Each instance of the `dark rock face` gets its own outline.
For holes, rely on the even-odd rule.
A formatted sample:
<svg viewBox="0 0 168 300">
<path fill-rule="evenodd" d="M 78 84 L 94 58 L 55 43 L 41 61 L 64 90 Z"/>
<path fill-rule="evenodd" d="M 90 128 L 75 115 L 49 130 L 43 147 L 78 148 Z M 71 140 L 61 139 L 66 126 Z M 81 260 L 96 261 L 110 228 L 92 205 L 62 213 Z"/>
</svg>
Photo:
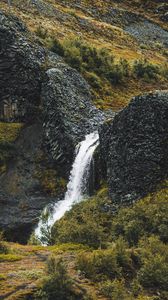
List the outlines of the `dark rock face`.
<svg viewBox="0 0 168 300">
<path fill-rule="evenodd" d="M 143 196 L 154 189 L 158 183 L 168 177 L 168 95 L 168 91 L 159 91 L 157 92 L 133 98 L 129 106 L 122 111 L 115 117 L 113 122 L 110 121 L 105 123 L 100 130 L 100 142 L 102 155 L 105 159 L 106 168 L 110 194 L 111 198 L 117 203 L 120 204 L 129 203 Z"/>
<path fill-rule="evenodd" d="M 0 84 L 1 88 L 0 93 L 0 118 L 3 120 L 16 120 L 18 119 L 23 121 L 32 120 L 35 113 L 40 102 L 40 94 L 42 75 L 42 71 L 41 67 L 45 60 L 45 53 L 44 49 L 30 42 L 28 36 L 29 34 L 24 26 L 17 18 L 4 15 L 4 13 L 0 12 Z"/>
<path fill-rule="evenodd" d="M 22 121 L 25 125 L 15 143 L 16 153 L 11 161 L 8 163 L 7 170 L 0 178 L 0 229 L 4 230 L 9 239 L 15 241 L 26 242 L 30 233 L 37 222 L 42 210 L 46 205 L 62 195 L 62 190 L 60 189 L 53 199 L 43 188 L 42 174 L 49 170 L 54 171 L 58 178 L 63 177 L 68 177 L 73 159 L 75 146 L 83 139 L 86 134 L 96 130 L 104 119 L 103 114 L 91 104 L 91 95 L 88 84 L 75 70 L 67 66 L 59 56 L 52 53 L 47 53 L 43 48 L 36 44 L 34 38 L 17 18 L 0 13 L 0 120 L 13 122 L 18 121 Z M 49 70 L 45 73 L 44 64 L 46 60 Z"/>
<path fill-rule="evenodd" d="M 15 144 L 16 154 L 13 160 L 9 163 L 7 172 L 1 175 L 0 182 L 0 229 L 4 231 L 6 235 L 6 237 L 13 241 L 27 242 L 26 241 L 34 226 L 38 222 L 38 218 L 45 205 L 53 200 L 42 190 L 40 181 L 36 173 L 38 172 L 42 173 L 47 167 L 46 161 L 40 159 L 42 148 L 43 134 L 42 125 L 40 124 L 33 124 L 23 129 Z"/>
<path fill-rule="evenodd" d="M 42 100 L 44 108 L 45 118 L 44 124 L 45 140 L 46 146 L 52 158 L 61 166 L 65 166 L 69 169 L 72 163 L 75 147 L 84 137 L 88 133 L 95 131 L 104 119 L 103 114 L 91 104 L 91 94 L 88 85 L 84 79 L 80 76 L 78 72 L 62 63 L 58 63 L 56 67 L 47 71 L 47 78 L 42 87 Z"/>
</svg>

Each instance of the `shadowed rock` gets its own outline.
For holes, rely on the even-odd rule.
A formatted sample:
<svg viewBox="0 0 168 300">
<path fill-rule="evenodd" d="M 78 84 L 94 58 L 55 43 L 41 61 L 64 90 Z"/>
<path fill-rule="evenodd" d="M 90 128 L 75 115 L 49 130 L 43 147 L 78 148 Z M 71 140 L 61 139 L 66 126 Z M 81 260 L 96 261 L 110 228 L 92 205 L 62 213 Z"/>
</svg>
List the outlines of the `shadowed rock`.
<svg viewBox="0 0 168 300">
<path fill-rule="evenodd" d="M 16 17 L 8 16 L 1 12 L 0 13 L 0 88 L 0 118 L 3 120 L 21 120 L 23 121 L 32 120 L 35 114 L 40 101 L 40 94 L 42 75 L 41 67 L 45 60 L 45 53 L 44 49 L 30 42 L 28 32 L 25 27 Z"/>
</svg>

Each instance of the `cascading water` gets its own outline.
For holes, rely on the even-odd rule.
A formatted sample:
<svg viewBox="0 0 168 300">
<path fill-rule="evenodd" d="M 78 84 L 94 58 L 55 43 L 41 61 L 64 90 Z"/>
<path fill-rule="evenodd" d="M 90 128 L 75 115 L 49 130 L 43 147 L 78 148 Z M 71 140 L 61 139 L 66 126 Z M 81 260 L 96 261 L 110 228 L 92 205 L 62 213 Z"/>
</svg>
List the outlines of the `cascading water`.
<svg viewBox="0 0 168 300">
<path fill-rule="evenodd" d="M 52 225 L 64 215 L 66 211 L 70 210 L 72 206 L 82 200 L 84 193 L 86 183 L 89 173 L 90 165 L 92 158 L 94 152 L 99 143 L 99 137 L 98 132 L 93 132 L 93 133 L 86 135 L 84 140 L 78 145 L 76 157 L 73 164 L 68 185 L 67 186 L 67 191 L 65 195 L 64 199 L 58 202 L 54 206 L 53 213 L 49 217 L 48 222 L 48 226 L 52 227 Z M 42 221 L 40 220 L 38 225 L 35 231 L 35 235 L 40 238 L 41 233 L 41 229 L 43 225 Z"/>
</svg>

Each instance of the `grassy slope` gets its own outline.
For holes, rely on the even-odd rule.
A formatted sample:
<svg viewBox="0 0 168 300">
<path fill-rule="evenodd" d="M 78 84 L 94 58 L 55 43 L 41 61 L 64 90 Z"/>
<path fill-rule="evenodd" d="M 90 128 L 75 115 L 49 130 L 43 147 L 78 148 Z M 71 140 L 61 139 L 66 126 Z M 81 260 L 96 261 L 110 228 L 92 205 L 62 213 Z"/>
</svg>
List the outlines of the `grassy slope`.
<svg viewBox="0 0 168 300">
<path fill-rule="evenodd" d="M 58 258 L 62 258 L 67 267 L 69 276 L 73 281 L 74 286 L 76 290 L 88 295 L 93 300 L 99 300 L 111 299 L 102 295 L 100 291 L 111 275 L 106 270 L 111 262 L 110 255 L 112 255 L 113 259 L 117 258 L 123 269 L 123 273 L 117 277 L 121 282 L 125 280 L 125 287 L 120 286 L 120 292 L 125 291 L 130 295 L 135 292 L 135 296 L 128 298 L 124 295 L 122 300 L 141 300 L 166 300 L 168 295 L 165 289 L 163 289 L 157 284 L 153 286 L 154 281 L 164 280 L 162 273 L 162 266 L 164 269 L 164 264 L 158 262 L 167 259 L 168 249 L 166 245 L 167 235 L 166 221 L 167 201 L 167 183 L 164 183 L 158 192 L 153 193 L 143 199 L 131 208 L 122 208 L 116 217 L 112 216 L 111 212 L 107 213 L 103 208 L 111 206 L 106 193 L 106 189 L 102 190 L 92 199 L 76 205 L 72 211 L 66 214 L 64 218 L 58 222 L 59 231 L 57 227 L 57 239 L 64 239 L 67 243 L 47 247 L 26 245 L 28 246 L 23 246 L 18 244 L 8 243 L 8 254 L 0 254 L 0 297 L 9 300 L 26 300 L 28 296 L 34 294 L 41 285 L 41 280 L 46 274 L 46 260 L 50 255 L 54 255 Z M 102 249 L 97 245 L 96 250 L 89 248 L 86 241 L 83 239 L 84 244 L 77 244 L 77 240 L 82 238 L 82 232 L 85 227 L 87 231 L 87 224 L 91 224 L 88 238 L 91 242 L 94 230 L 99 236 L 102 243 Z M 102 267 L 98 273 L 94 267 L 95 262 L 99 266 L 103 263 Z M 144 276 L 142 271 L 148 269 L 150 264 L 151 270 Z M 77 239 L 75 244 L 71 244 L 73 234 Z M 152 269 L 152 262 L 155 255 L 156 265 Z M 139 279 L 141 279 L 142 286 L 139 289 Z M 123 236 L 126 242 L 121 241 Z M 159 236 L 161 241 L 157 240 Z M 104 260 L 100 261 L 103 256 Z M 118 238 L 120 231 L 120 238 Z"/>
<path fill-rule="evenodd" d="M 46 273 L 46 261 L 49 256 L 54 254 L 58 257 L 63 259 L 68 269 L 68 273 L 74 281 L 75 289 L 81 291 L 85 292 L 90 295 L 95 299 L 106 300 L 107 298 L 99 294 L 98 290 L 93 284 L 90 280 L 80 278 L 79 274 L 75 267 L 75 261 L 76 255 L 85 250 L 84 246 L 69 244 L 57 246 L 48 247 L 32 246 L 24 246 L 17 244 L 8 244 L 9 250 L 12 254 L 0 255 L 0 295 L 0 299 L 13 300 L 20 300 L 29 299 L 30 296 L 35 294 L 41 284 L 41 279 Z M 5 261 L 1 261 L 2 255 Z"/>
<path fill-rule="evenodd" d="M 119 5 L 116 2 L 108 1 L 81 1 L 80 8 L 75 8 L 72 1 L 58 1 L 48 0 L 44 2 L 50 5 L 49 8 L 41 9 L 31 6 L 29 1 L 14 0 L 13 5 L 10 12 L 16 15 L 27 24 L 29 30 L 36 33 L 37 29 L 40 27 L 47 30 L 47 36 L 56 37 L 61 40 L 68 38 L 72 38 L 77 36 L 81 37 L 92 45 L 98 47 L 105 47 L 115 56 L 117 60 L 121 58 L 125 58 L 132 64 L 135 59 L 146 58 L 153 63 L 161 65 L 165 65 L 167 61 L 163 47 L 160 49 L 152 49 L 148 47 L 143 48 L 138 44 L 136 40 L 122 30 L 122 25 L 117 27 L 101 21 L 100 18 L 95 19 L 89 12 L 91 8 L 104 10 L 108 10 L 109 6 L 127 9 L 127 10 L 138 11 L 142 14 L 146 14 L 150 18 L 155 17 L 155 21 L 157 20 L 156 15 L 153 16 L 153 5 L 149 10 L 144 7 L 138 2 L 134 0 L 130 7 L 129 1 L 122 1 Z M 115 111 L 127 105 L 131 97 L 151 90 L 160 89 L 166 89 L 167 85 L 167 80 L 160 80 L 148 83 L 142 80 L 132 79 L 117 87 L 106 82 L 103 82 L 102 89 L 101 91 L 95 93 L 96 99 L 95 103 L 100 107 L 107 108 L 113 108 Z M 0 8 L 6 11 L 10 11 L 5 3 L 0 3 Z M 53 14 L 54 8 L 56 11 L 54 15 Z M 46 40 L 42 43 L 47 44 Z"/>
</svg>

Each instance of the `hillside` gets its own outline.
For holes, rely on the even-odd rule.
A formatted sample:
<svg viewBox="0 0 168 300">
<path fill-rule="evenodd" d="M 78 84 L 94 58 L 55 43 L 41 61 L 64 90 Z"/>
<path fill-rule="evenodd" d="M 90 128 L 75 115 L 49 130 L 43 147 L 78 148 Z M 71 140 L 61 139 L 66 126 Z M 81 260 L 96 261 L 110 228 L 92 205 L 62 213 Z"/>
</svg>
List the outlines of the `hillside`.
<svg viewBox="0 0 168 300">
<path fill-rule="evenodd" d="M 0 256 L 0 300 L 168 300 L 168 119 L 168 1 L 156 0 L 73 0 L 0 0 L 0 7 Z"/>
<path fill-rule="evenodd" d="M 164 74 L 167 74 L 167 47 L 168 33 L 163 29 L 167 29 L 167 23 L 163 16 L 167 9 L 166 2 L 149 1 L 146 5 L 144 1 L 131 1 L 131 6 L 129 1 L 122 1 L 118 3 L 114 1 L 78 1 L 29 1 L 13 0 L 10 12 L 4 0 L 0 5 L 0 8 L 7 12 L 17 16 L 25 23 L 30 31 L 36 34 L 39 42 L 50 47 L 53 39 L 57 39 L 60 41 L 73 40 L 77 37 L 98 49 L 105 48 L 109 54 L 114 56 L 117 61 L 122 58 L 127 60 L 131 67 L 135 60 L 146 59 L 164 69 Z M 131 97 L 150 90 L 163 89 L 167 88 L 167 75 L 162 78 L 162 76 L 155 80 L 144 80 L 135 76 L 125 76 L 123 83 L 118 85 L 112 84 L 103 76 L 99 76 L 95 79 L 90 72 L 84 72 L 85 79 L 89 79 L 93 86 L 94 102 L 99 107 L 117 110 L 123 107 L 127 104 Z"/>
<path fill-rule="evenodd" d="M 25 246 L 16 244 L 0 242 L 0 251 L 3 252 L 2 244 L 6 247 L 5 254 L 0 254 L 0 291 L 1 299 L 13 300 L 26 299 L 56 299 L 63 300 L 68 299 L 117 300 L 121 299 L 126 300 L 131 300 L 135 299 L 142 300 L 167 300 L 167 259 L 168 251 L 166 243 L 168 238 L 166 220 L 168 207 L 167 206 L 167 184 L 166 182 L 160 187 L 160 191 L 152 194 L 140 201 L 131 208 L 124 208 L 114 217 L 110 209 L 111 202 L 107 196 L 107 189 L 103 189 L 95 196 L 88 200 L 74 206 L 73 210 L 67 213 L 64 218 L 57 223 L 53 230 L 53 235 L 56 245 L 46 247 L 29 245 Z M 63 273 L 62 266 L 67 271 L 67 275 Z M 37 292 L 41 289 L 43 293 Z"/>
</svg>

